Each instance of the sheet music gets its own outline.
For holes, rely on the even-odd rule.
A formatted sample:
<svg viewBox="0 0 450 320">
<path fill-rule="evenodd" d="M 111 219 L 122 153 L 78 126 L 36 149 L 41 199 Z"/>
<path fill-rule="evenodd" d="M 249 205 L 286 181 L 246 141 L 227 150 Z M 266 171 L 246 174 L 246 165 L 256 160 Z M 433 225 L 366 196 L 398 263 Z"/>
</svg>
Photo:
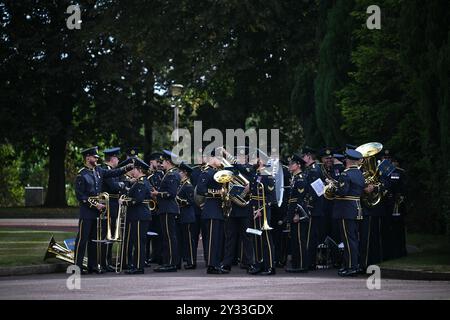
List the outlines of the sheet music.
<svg viewBox="0 0 450 320">
<path fill-rule="evenodd" d="M 323 182 L 319 177 L 318 179 L 314 181 L 311 185 L 314 190 L 319 197 L 323 195 L 324 194 L 324 190 L 325 186 Z"/>
</svg>

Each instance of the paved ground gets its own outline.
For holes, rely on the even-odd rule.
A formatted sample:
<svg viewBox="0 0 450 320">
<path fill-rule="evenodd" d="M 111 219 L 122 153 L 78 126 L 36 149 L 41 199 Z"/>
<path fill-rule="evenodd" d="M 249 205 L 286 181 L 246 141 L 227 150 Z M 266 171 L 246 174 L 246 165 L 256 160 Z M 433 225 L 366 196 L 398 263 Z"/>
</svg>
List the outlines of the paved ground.
<svg viewBox="0 0 450 320">
<path fill-rule="evenodd" d="M 67 274 L 54 274 L 0 278 L 0 299 L 229 299 L 233 300 L 246 299 L 257 299 L 264 300 L 279 299 L 283 300 L 294 299 L 298 300 L 313 299 L 450 299 L 450 282 L 438 281 L 415 281 L 386 279 L 381 281 L 381 290 L 368 290 L 366 286 L 366 277 L 344 279 L 337 276 L 335 270 L 323 270 L 301 275 L 288 274 L 280 270 L 278 274 L 270 277 L 256 276 L 247 276 L 243 270 L 235 268 L 232 274 L 217 276 L 205 275 L 205 269 L 199 269 L 167 274 L 158 274 L 146 268 L 147 273 L 143 275 L 122 275 L 110 274 L 81 276 L 81 290 L 68 290 L 66 286 Z"/>
<path fill-rule="evenodd" d="M 78 219 L 57 219 L 51 218 L 53 219 L 0 219 L 0 228 L 27 228 L 48 230 L 69 231 L 76 231 L 78 226 Z"/>
<path fill-rule="evenodd" d="M 236 300 L 241 299 L 276 300 L 335 299 L 370 299 L 374 300 L 387 299 L 450 299 L 450 281 L 418 281 L 382 279 L 380 290 L 368 290 L 366 284 L 367 276 L 354 278 L 341 278 L 336 275 L 336 270 L 321 270 L 299 275 L 287 274 L 280 268 L 277 275 L 268 277 L 260 276 L 248 276 L 244 270 L 235 267 L 229 275 L 207 275 L 203 265 L 196 270 L 180 271 L 176 273 L 158 274 L 147 268 L 144 275 L 107 274 L 81 276 L 81 290 L 68 290 L 66 284 L 69 274 L 54 274 L 8 277 L 0 277 L 0 299 L 176 299 L 221 299 Z M 0 227 L 28 227 L 48 229 L 76 228 L 77 220 L 71 219 L 0 219 Z M 199 245 L 198 260 L 202 257 L 201 245 Z"/>
</svg>

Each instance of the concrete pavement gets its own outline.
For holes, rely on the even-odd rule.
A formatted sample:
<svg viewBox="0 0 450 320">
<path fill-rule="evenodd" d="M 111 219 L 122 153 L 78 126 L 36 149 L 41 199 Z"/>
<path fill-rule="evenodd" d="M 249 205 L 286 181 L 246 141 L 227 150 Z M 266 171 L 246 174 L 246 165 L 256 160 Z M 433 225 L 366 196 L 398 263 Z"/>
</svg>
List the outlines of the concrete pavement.
<svg viewBox="0 0 450 320">
<path fill-rule="evenodd" d="M 367 276 L 354 278 L 341 278 L 336 275 L 336 270 L 323 270 L 300 275 L 287 274 L 279 268 L 277 275 L 268 277 L 260 276 L 248 276 L 243 269 L 234 268 L 229 275 L 206 275 L 204 267 L 196 270 L 181 271 L 174 273 L 164 274 L 156 273 L 147 268 L 144 275 L 107 274 L 81 276 L 81 290 L 68 290 L 66 284 L 69 274 L 53 274 L 0 278 L 0 299 L 143 299 L 173 299 L 177 300 L 228 299 L 236 300 L 245 299 L 273 300 L 342 299 L 346 300 L 353 299 L 373 300 L 388 299 L 450 299 L 450 281 L 418 281 L 381 279 L 381 290 L 369 290 L 366 285 Z"/>
</svg>

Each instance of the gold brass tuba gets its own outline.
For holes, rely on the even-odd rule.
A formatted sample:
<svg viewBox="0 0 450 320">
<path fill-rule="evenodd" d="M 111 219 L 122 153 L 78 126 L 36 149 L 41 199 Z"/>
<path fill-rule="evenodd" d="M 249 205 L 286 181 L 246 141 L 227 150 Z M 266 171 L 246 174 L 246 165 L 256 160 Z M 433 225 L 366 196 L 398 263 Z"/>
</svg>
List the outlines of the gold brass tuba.
<svg viewBox="0 0 450 320">
<path fill-rule="evenodd" d="M 67 262 L 71 264 L 75 264 L 74 252 L 59 244 L 55 241 L 54 236 L 53 235 L 50 240 L 44 257 L 44 261 L 51 258 L 55 258 L 59 260 Z M 83 265 L 86 269 L 87 267 L 87 259 L 88 258 L 84 257 L 83 261 Z"/>
<path fill-rule="evenodd" d="M 376 190 L 370 193 L 364 193 L 360 200 L 369 208 L 376 206 L 381 200 L 382 194 L 380 191 L 381 182 L 379 180 L 379 171 L 377 165 L 376 156 L 383 148 L 383 144 L 376 142 L 370 142 L 362 145 L 355 149 L 357 151 L 361 153 L 363 157 L 362 168 L 366 186 L 370 184 L 374 185 Z"/>
</svg>

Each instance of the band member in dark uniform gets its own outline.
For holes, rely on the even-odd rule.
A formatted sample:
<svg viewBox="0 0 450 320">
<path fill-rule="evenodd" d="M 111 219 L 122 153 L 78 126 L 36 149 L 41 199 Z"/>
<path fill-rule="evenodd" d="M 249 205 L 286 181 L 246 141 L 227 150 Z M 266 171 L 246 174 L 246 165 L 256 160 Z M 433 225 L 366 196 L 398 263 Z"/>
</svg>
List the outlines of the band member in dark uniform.
<svg viewBox="0 0 450 320">
<path fill-rule="evenodd" d="M 197 250 L 200 238 L 200 233 L 202 237 L 203 255 L 205 263 L 207 262 L 207 242 L 205 241 L 207 233 L 207 226 L 204 219 L 201 218 L 202 208 L 199 203 L 195 202 L 194 207 L 196 221 L 192 226 L 192 234 L 194 241 L 194 247 L 196 252 Z M 190 181 L 194 188 L 194 192 L 197 186 L 202 172 L 207 166 L 206 161 L 206 157 L 203 157 L 201 148 L 198 155 L 197 164 L 193 166 L 193 170 L 190 176 Z"/>
<path fill-rule="evenodd" d="M 206 237 L 202 240 L 207 242 L 207 249 L 206 253 L 207 259 L 207 274 L 224 274 L 230 272 L 222 268 L 221 264 L 223 249 L 224 225 L 224 217 L 222 207 L 222 185 L 214 180 L 214 174 L 219 170 L 221 163 L 215 154 L 216 150 L 213 150 L 211 155 L 208 160 L 208 164 L 201 173 L 199 181 L 197 185 L 197 193 L 206 197 L 202 213 L 202 218 L 205 222 L 207 227 L 207 232 Z"/>
<path fill-rule="evenodd" d="M 274 248 L 270 230 L 264 223 L 271 220 L 271 207 L 272 203 L 276 202 L 275 187 L 275 182 L 272 176 L 264 172 L 265 166 L 261 159 L 253 156 L 250 162 L 253 166 L 251 173 L 249 176 L 251 199 L 250 204 L 253 214 L 253 228 L 262 231 L 262 235 L 254 235 L 255 264 L 250 267 L 248 271 L 249 274 L 272 275 L 276 273 L 274 261 Z"/>
<path fill-rule="evenodd" d="M 388 149 L 382 151 L 382 160 L 390 160 L 395 167 L 395 170 L 384 181 L 387 192 L 384 200 L 385 214 L 382 218 L 382 229 L 381 227 L 384 259 L 384 260 L 400 258 L 407 255 L 406 246 L 405 221 L 404 223 L 405 211 L 404 201 L 405 199 L 405 170 L 399 167 L 399 164 L 397 160 Z"/>
<path fill-rule="evenodd" d="M 365 179 L 358 167 L 359 162 L 362 158 L 362 154 L 354 150 L 348 150 L 345 152 L 346 160 L 346 168 L 339 177 L 335 192 L 336 196 L 333 208 L 333 217 L 339 220 L 340 230 L 344 245 L 344 267 L 337 272 L 341 276 L 352 276 L 357 274 L 358 262 L 358 250 L 359 246 L 358 233 L 358 220 L 360 220 L 362 213 L 360 199 L 365 187 Z"/>
<path fill-rule="evenodd" d="M 225 222 L 225 242 L 224 251 L 223 268 L 230 271 L 235 257 L 239 254 L 239 258 L 242 268 L 247 269 L 249 268 L 253 261 L 253 250 L 251 236 L 246 231 L 250 226 L 250 207 L 247 205 L 241 206 L 233 202 L 229 218 Z M 236 159 L 223 149 L 224 156 L 235 166 L 239 166 L 242 168 L 251 168 L 247 161 L 248 149 L 244 148 L 236 149 L 237 153 Z M 245 188 L 245 193 L 249 193 L 249 185 Z M 235 168 L 235 174 L 239 174 L 238 168 Z M 240 252 L 236 249 L 240 248 Z M 240 246 L 238 245 L 240 241 Z"/>
<path fill-rule="evenodd" d="M 127 274 L 140 274 L 144 273 L 146 237 L 148 228 L 148 224 L 151 219 L 150 209 L 148 203 L 151 198 L 151 186 L 144 172 L 150 168 L 145 162 L 138 158 L 134 158 L 134 168 L 129 174 L 136 180 L 127 193 L 128 201 L 124 202 L 127 207 L 127 214 L 126 218 L 128 231 L 128 235 L 127 239 L 128 243 L 128 267 Z M 119 204 L 122 204 L 122 199 L 119 199 Z"/>
<path fill-rule="evenodd" d="M 275 258 L 275 264 L 277 268 L 284 268 L 287 261 L 290 237 L 289 232 L 290 225 L 287 218 L 288 204 L 290 193 L 291 174 L 289 170 L 288 166 L 283 164 L 282 168 L 283 172 L 284 189 L 282 203 L 280 207 L 275 203 L 272 207 L 271 212 L 271 226 L 275 229 L 271 231 L 274 244 Z"/>
<path fill-rule="evenodd" d="M 82 270 L 83 273 L 102 272 L 101 268 L 98 268 L 97 253 L 97 246 L 92 240 L 97 239 L 97 219 L 102 211 L 105 209 L 105 205 L 91 197 L 96 197 L 100 194 L 104 178 L 117 177 L 132 169 L 133 165 L 129 164 L 123 168 L 111 170 L 106 170 L 97 166 L 98 154 L 98 147 L 92 147 L 82 151 L 85 163 L 83 168 L 78 171 L 75 184 L 75 191 L 76 197 L 80 204 L 80 209 L 79 230 L 75 244 L 75 264 L 82 269 L 86 246 L 88 247 L 88 270 Z"/>
<path fill-rule="evenodd" d="M 305 202 L 308 190 L 306 180 L 302 173 L 302 169 L 305 165 L 305 163 L 299 155 L 293 155 L 290 160 L 289 169 L 292 173 L 292 177 L 288 207 L 288 221 L 290 224 L 290 233 L 292 256 L 292 267 L 285 270 L 288 272 L 297 273 L 304 272 L 308 272 L 309 263 L 308 260 L 309 258 L 307 249 L 308 233 L 310 214 L 309 209 Z"/>
<path fill-rule="evenodd" d="M 161 244 L 161 224 L 157 208 L 151 211 L 152 219 L 149 224 L 149 231 L 157 235 L 147 235 L 146 258 L 146 266 L 148 266 L 152 263 L 162 264 L 161 249 L 162 245 Z M 160 186 L 164 173 L 161 167 L 162 153 L 158 152 L 155 152 L 151 154 L 149 159 L 150 163 L 150 172 L 147 178 L 149 180 L 151 187 L 155 190 L 159 190 Z"/>
<path fill-rule="evenodd" d="M 189 176 L 192 171 L 191 167 L 184 163 L 179 164 L 179 172 L 181 180 L 177 195 L 177 200 L 180 210 L 180 214 L 177 222 L 179 246 L 180 256 L 186 264 L 184 266 L 185 269 L 196 269 L 197 248 L 194 245 L 194 240 L 192 236 L 192 227 L 195 222 L 194 199 L 194 188 L 189 180 Z"/>
<path fill-rule="evenodd" d="M 316 163 L 315 150 L 305 146 L 302 150 L 302 159 L 306 164 L 304 175 L 306 179 L 309 191 L 308 192 L 309 198 L 308 205 L 310 206 L 311 216 L 309 222 L 309 235 L 307 247 L 309 258 L 310 269 L 315 271 L 316 263 L 317 247 L 319 243 L 323 242 L 324 238 L 323 236 L 324 224 L 324 199 L 323 195 L 319 196 L 317 194 L 312 187 L 311 184 L 320 178 L 324 184 L 325 183 L 325 179 L 320 168 L 319 164 Z"/>
<path fill-rule="evenodd" d="M 178 157 L 168 150 L 163 150 L 163 157 L 164 159 L 162 163 L 165 173 L 161 181 L 159 190 L 152 190 L 152 196 L 156 199 L 158 206 L 158 210 L 161 223 L 162 239 L 162 251 L 163 265 L 162 265 L 153 270 L 159 272 L 172 272 L 177 271 L 177 267 L 180 258 L 179 256 L 178 243 L 176 235 L 176 216 L 179 215 L 179 208 L 176 199 L 177 192 L 180 182 L 180 177 L 174 162 Z"/>
<path fill-rule="evenodd" d="M 125 192 L 125 182 L 120 181 L 120 177 L 112 177 L 103 179 L 102 192 L 107 192 L 109 195 L 110 219 L 110 227 L 112 233 L 116 228 L 116 224 L 119 206 L 118 201 L 119 196 Z M 105 160 L 104 165 L 101 167 L 106 170 L 111 170 L 116 169 L 119 163 L 120 149 L 117 147 L 104 150 Z M 112 242 L 107 244 L 103 244 L 101 250 L 101 266 L 103 270 L 114 273 L 115 269 L 112 265 Z M 107 233 L 107 219 L 103 219 L 102 228 L 102 239 L 106 239 Z"/>
</svg>

